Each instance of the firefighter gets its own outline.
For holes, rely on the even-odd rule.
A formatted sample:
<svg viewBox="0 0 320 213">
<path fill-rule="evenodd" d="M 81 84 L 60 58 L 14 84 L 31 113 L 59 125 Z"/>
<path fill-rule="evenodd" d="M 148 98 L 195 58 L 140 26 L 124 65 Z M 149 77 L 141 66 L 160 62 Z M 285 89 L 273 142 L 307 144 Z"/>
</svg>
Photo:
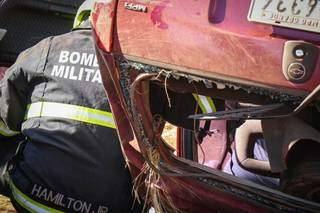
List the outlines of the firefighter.
<svg viewBox="0 0 320 213">
<path fill-rule="evenodd" d="M 9 190 L 12 203 L 19 212 L 101 212 L 139 212 L 140 206 L 134 204 L 130 174 L 126 166 L 117 135 L 116 128 L 104 90 L 92 39 L 89 21 L 87 20 L 92 2 L 86 1 L 82 6 L 75 22 L 77 27 L 70 33 L 45 39 L 33 47 L 21 53 L 14 65 L 8 69 L 0 84 L 0 102 L 1 132 L 4 137 L 23 136 L 15 155 L 10 161 L 5 174 L 6 186 Z"/>
</svg>

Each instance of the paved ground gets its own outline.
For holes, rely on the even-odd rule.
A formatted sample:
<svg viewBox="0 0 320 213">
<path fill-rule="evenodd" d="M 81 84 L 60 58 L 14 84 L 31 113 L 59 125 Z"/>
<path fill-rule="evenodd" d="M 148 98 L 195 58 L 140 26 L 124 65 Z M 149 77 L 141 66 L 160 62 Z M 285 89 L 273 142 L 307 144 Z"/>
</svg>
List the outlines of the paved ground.
<svg viewBox="0 0 320 213">
<path fill-rule="evenodd" d="M 8 198 L 5 197 L 0 195 L 0 213 L 14 213 L 16 212 L 10 202 Z"/>
</svg>

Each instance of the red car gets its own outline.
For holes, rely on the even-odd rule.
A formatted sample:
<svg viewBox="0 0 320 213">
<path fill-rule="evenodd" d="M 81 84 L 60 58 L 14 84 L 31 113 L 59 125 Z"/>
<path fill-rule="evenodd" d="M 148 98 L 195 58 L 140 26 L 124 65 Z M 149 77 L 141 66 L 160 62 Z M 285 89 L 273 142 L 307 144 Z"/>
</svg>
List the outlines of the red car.
<svg viewBox="0 0 320 213">
<path fill-rule="evenodd" d="M 320 212 L 320 159 L 319 155 L 320 129 L 319 97 L 320 67 L 320 1 L 316 0 L 228 0 L 100 0 L 95 4 L 92 19 L 97 50 L 104 83 L 117 124 L 119 136 L 138 189 L 147 200 L 152 202 L 157 211 L 208 212 L 279 212 Z M 231 148 L 235 150 L 240 166 L 256 174 L 280 178 L 280 188 L 275 190 L 226 174 L 221 171 L 229 156 L 228 152 Z M 190 93 L 218 99 L 224 103 L 223 107 L 219 112 L 198 114 L 196 110 L 186 117 L 182 112 L 185 106 L 195 100 L 186 98 Z M 260 161 L 252 157 L 252 135 L 261 134 L 266 142 L 269 161 Z M 170 122 L 179 128 L 175 150 L 163 140 L 161 136 L 165 122 Z M 199 119 L 201 125 L 211 120 L 211 128 L 200 147 L 193 133 L 199 134 Z M 194 122 L 194 131 L 182 130 L 189 121 Z M 165 109 L 156 115 L 151 106 L 158 106 Z M 232 138 L 236 138 L 233 146 Z M 236 128 L 236 134 L 231 132 Z"/>
</svg>

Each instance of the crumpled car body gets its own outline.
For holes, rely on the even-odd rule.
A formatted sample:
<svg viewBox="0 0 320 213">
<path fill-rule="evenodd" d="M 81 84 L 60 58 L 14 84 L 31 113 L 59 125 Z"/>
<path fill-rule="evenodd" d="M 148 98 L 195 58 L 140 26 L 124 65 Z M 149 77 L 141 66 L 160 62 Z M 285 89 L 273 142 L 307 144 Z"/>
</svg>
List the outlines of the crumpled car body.
<svg viewBox="0 0 320 213">
<path fill-rule="evenodd" d="M 191 212 L 232 212 L 236 210 L 240 212 L 274 212 L 278 211 L 297 212 L 317 212 L 320 208 L 319 203 L 302 199 L 219 172 L 226 154 L 227 132 L 227 120 L 258 120 L 267 142 L 270 161 L 265 169 L 274 174 L 285 170 L 287 153 L 299 141 L 308 139 L 319 143 L 319 126 L 308 117 L 318 117 L 317 111 L 309 110 L 306 117 L 299 115 L 312 103 L 317 102 L 318 86 L 320 81 L 319 36 L 319 23 L 308 19 L 311 15 L 318 16 L 320 4 L 309 4 L 300 10 L 302 19 L 294 19 L 299 15 L 281 15 L 287 10 L 296 14 L 299 8 L 295 2 L 246 0 L 241 1 L 209 0 L 153 0 L 98 0 L 92 14 L 92 24 L 103 81 L 117 125 L 120 140 L 138 190 L 142 191 L 146 200 L 151 201 L 157 210 Z M 219 161 L 213 166 L 209 167 L 195 161 L 186 159 L 183 153 L 183 133 L 178 132 L 176 153 L 165 143 L 161 135 L 166 119 L 157 119 L 150 108 L 152 91 L 156 87 L 164 91 L 168 99 L 166 104 L 170 105 L 170 91 L 181 94 L 199 94 L 237 103 L 251 103 L 253 107 L 240 111 L 210 115 L 212 120 L 221 120 L 214 124 L 221 134 L 215 137 L 216 144 L 206 142 L 205 148 L 208 152 L 207 161 Z M 200 119 L 205 120 L 205 114 Z"/>
</svg>

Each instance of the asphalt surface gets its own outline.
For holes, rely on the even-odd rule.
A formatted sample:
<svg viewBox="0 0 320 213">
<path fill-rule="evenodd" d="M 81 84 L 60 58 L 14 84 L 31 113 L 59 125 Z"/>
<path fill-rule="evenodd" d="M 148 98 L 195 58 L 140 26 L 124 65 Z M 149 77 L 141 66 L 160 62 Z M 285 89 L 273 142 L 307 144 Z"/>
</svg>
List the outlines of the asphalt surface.
<svg viewBox="0 0 320 213">
<path fill-rule="evenodd" d="M 0 213 L 12 213 L 16 212 L 10 202 L 9 198 L 5 197 L 1 195 L 0 196 Z"/>
</svg>

